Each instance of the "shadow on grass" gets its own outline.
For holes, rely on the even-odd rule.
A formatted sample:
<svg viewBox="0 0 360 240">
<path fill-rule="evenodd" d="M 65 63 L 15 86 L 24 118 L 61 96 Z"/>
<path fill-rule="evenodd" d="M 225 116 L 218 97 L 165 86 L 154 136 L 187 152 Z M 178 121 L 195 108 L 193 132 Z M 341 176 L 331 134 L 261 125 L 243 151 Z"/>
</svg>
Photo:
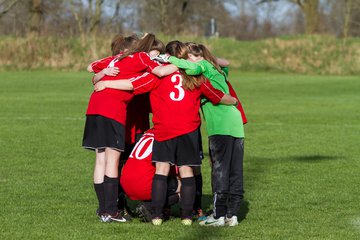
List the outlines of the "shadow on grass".
<svg viewBox="0 0 360 240">
<path fill-rule="evenodd" d="M 319 155 L 308 155 L 306 156 L 293 156 L 289 158 L 292 160 L 302 162 L 308 162 L 306 163 L 313 162 L 326 161 L 331 160 L 335 160 L 344 159 L 344 157 L 338 156 Z"/>
</svg>

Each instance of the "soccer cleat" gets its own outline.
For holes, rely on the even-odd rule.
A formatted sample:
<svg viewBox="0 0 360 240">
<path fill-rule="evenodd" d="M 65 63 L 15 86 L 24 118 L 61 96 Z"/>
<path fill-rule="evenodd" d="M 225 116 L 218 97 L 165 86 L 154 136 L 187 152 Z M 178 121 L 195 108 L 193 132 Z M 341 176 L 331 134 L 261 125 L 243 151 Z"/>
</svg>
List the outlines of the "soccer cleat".
<svg viewBox="0 0 360 240">
<path fill-rule="evenodd" d="M 131 215 L 128 211 L 127 209 L 123 209 L 125 210 L 120 210 L 120 214 L 125 218 L 125 220 L 129 222 L 133 220 L 132 219 Z"/>
<path fill-rule="evenodd" d="M 126 222 L 127 220 L 122 216 L 120 212 L 118 212 L 114 215 L 110 215 L 111 220 L 117 222 Z"/>
<path fill-rule="evenodd" d="M 225 225 L 228 226 L 234 226 L 238 225 L 238 223 L 237 216 L 232 216 L 231 218 L 227 218 L 226 216 L 225 221 Z"/>
<path fill-rule="evenodd" d="M 204 226 L 212 226 L 214 227 L 225 226 L 225 217 L 220 217 L 217 219 L 213 217 L 215 216 L 211 215 L 205 220 L 200 222 L 199 221 L 199 225 Z"/>
<path fill-rule="evenodd" d="M 144 204 L 140 204 L 140 205 L 136 207 L 135 211 L 138 215 L 144 222 L 151 222 L 152 220 L 151 212 L 148 210 Z"/>
<path fill-rule="evenodd" d="M 152 224 L 156 226 L 158 226 L 162 225 L 163 219 L 159 218 L 156 218 L 152 219 Z"/>
<path fill-rule="evenodd" d="M 188 226 L 192 225 L 192 219 L 189 218 L 185 218 L 181 220 L 181 223 L 186 226 Z"/>
</svg>

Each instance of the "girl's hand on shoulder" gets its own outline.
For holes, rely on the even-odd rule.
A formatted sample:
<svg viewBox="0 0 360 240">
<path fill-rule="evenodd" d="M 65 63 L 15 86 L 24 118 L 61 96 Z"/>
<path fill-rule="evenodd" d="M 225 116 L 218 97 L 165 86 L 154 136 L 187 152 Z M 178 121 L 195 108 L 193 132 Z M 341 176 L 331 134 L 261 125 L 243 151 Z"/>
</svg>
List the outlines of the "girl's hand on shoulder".
<svg viewBox="0 0 360 240">
<path fill-rule="evenodd" d="M 111 67 L 103 69 L 104 74 L 108 76 L 116 76 L 120 71 L 118 67 Z"/>
</svg>

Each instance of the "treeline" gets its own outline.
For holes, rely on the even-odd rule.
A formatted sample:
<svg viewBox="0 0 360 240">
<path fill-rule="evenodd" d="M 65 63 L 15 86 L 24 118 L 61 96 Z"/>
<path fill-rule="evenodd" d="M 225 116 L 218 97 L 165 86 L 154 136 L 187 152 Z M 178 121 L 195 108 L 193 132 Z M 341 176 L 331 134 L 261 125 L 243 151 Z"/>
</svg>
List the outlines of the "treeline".
<svg viewBox="0 0 360 240">
<path fill-rule="evenodd" d="M 159 33 L 170 35 L 186 35 L 190 33 L 197 36 L 203 36 L 218 35 L 222 37 L 229 37 L 241 40 L 248 40 L 259 39 L 284 35 L 313 34 L 325 34 L 343 38 L 360 36 L 360 0 L 64 0 L 60 1 L 46 0 L 0 0 L 0 35 L 5 36 L 11 35 L 16 37 L 29 35 L 63 37 L 80 37 L 84 39 L 94 36 L 105 35 L 111 35 L 137 31 Z"/>
<path fill-rule="evenodd" d="M 231 68 L 243 71 L 265 71 L 309 74 L 360 75 L 360 39 L 356 38 L 346 40 L 346 41 L 330 36 L 313 35 L 307 36 L 273 38 L 255 41 L 239 41 L 232 38 L 208 38 L 192 36 L 184 36 L 170 37 L 166 35 L 157 35 L 165 42 L 176 39 L 183 41 L 193 41 L 207 45 L 215 55 L 229 59 L 231 63 Z M 4 37 L 0 39 L 0 70 L 56 69 L 61 70 L 76 70 L 85 71 L 86 67 L 92 60 L 110 55 L 110 47 L 111 37 L 99 37 L 85 42 L 79 37 L 62 39 L 55 37 L 26 37 L 22 38 Z"/>
</svg>

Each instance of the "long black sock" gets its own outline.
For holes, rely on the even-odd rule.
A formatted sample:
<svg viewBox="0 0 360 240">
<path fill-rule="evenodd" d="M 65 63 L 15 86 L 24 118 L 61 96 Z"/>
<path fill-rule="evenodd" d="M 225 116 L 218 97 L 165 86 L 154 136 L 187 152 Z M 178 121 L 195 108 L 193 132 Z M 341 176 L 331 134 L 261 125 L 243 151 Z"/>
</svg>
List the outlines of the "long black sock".
<svg viewBox="0 0 360 240">
<path fill-rule="evenodd" d="M 115 215 L 118 211 L 117 203 L 118 191 L 119 180 L 116 176 L 116 178 L 111 178 L 105 175 L 104 180 L 105 203 L 105 209 L 106 213 L 108 213 L 112 215 Z"/>
<path fill-rule="evenodd" d="M 166 204 L 166 206 L 170 207 L 171 206 L 177 203 L 178 201 L 179 203 L 179 196 L 176 192 L 175 194 L 173 194 L 167 197 Z"/>
<path fill-rule="evenodd" d="M 117 202 L 118 208 L 121 212 L 121 210 L 125 210 L 126 204 L 125 192 L 124 191 L 120 183 L 118 186 L 118 200 Z"/>
<path fill-rule="evenodd" d="M 99 213 L 103 213 L 105 210 L 105 200 L 104 187 L 104 183 L 96 184 L 94 182 L 94 187 L 97 197 L 99 205 L 98 206 Z"/>
<path fill-rule="evenodd" d="M 151 206 L 152 216 L 153 218 L 158 217 L 162 218 L 163 212 L 163 208 L 165 204 L 166 197 L 167 191 L 167 176 L 155 174 L 153 178 L 151 200 L 152 198 Z"/>
<path fill-rule="evenodd" d="M 184 218 L 191 218 L 195 197 L 195 190 L 196 186 L 195 185 L 195 178 L 193 177 L 188 177 L 186 178 L 182 178 L 181 181 L 181 189 L 180 193 L 181 199 L 181 203 L 180 205 L 182 210 L 181 213 L 181 217 Z"/>
<path fill-rule="evenodd" d="M 203 188 L 202 174 L 200 173 L 201 174 L 197 175 L 194 176 L 195 180 L 196 187 L 195 200 L 193 210 L 203 209 L 202 208 L 202 186 Z"/>
</svg>

